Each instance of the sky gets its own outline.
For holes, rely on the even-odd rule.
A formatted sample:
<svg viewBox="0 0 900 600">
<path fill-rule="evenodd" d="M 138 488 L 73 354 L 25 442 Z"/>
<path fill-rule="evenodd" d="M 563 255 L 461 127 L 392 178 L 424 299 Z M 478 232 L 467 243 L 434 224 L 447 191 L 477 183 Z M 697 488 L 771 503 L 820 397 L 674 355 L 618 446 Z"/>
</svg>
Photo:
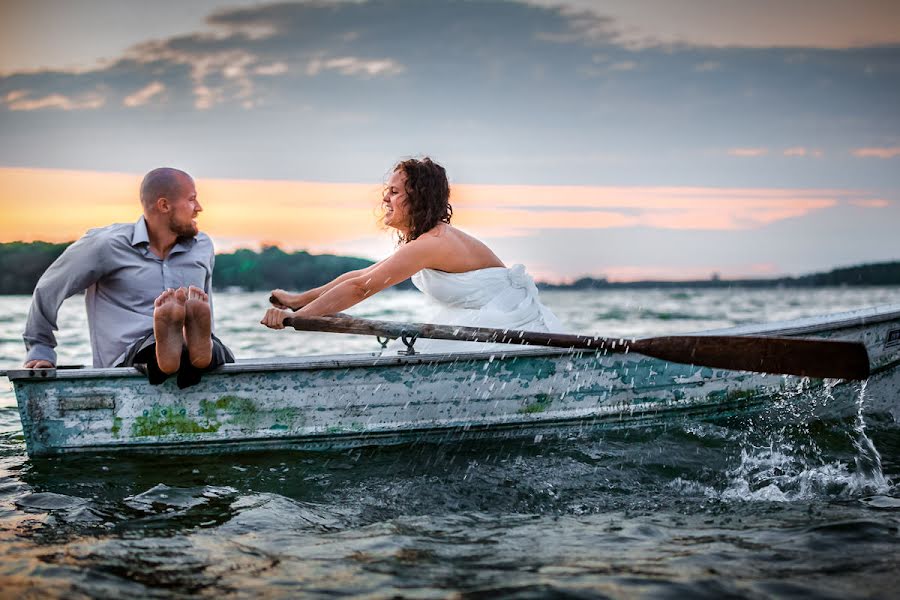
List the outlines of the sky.
<svg viewBox="0 0 900 600">
<path fill-rule="evenodd" d="M 836 267 L 900 259 L 900 3 L 893 0 L 613 0 L 602 2 L 579 0 L 395 0 L 288 2 L 241 1 L 25 0 L 0 2 L 0 241 L 73 240 L 92 227 L 138 219 L 137 189 L 143 173 L 157 166 L 176 166 L 194 175 L 205 210 L 199 222 L 221 251 L 263 245 L 380 258 L 393 251 L 392 237 L 377 226 L 378 193 L 393 164 L 406 157 L 429 155 L 446 167 L 451 180 L 454 224 L 484 240 L 506 264 L 523 263 L 541 280 L 564 281 L 587 275 L 618 280 L 797 275 Z"/>
</svg>

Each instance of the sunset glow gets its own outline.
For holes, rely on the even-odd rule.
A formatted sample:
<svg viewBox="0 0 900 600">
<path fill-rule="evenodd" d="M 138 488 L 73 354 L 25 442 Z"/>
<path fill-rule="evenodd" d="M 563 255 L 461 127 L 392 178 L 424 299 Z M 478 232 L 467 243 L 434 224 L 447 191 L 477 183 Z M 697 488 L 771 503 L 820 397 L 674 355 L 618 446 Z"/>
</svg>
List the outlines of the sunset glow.
<svg viewBox="0 0 900 600">
<path fill-rule="evenodd" d="M 603 187 L 469 185 L 461 184 L 452 187 L 452 199 L 455 209 L 454 223 L 477 234 L 520 235 L 523 229 L 597 229 L 645 226 L 661 229 L 728 230 L 747 229 L 787 219 L 796 218 L 837 205 L 851 191 L 670 187 Z M 313 250 L 323 250 L 343 241 L 382 235 L 376 221 L 381 183 L 371 185 L 284 181 L 197 179 L 198 196 L 204 209 L 199 222 L 214 239 L 247 240 L 243 245 L 257 246 L 251 240 Z M 38 169 L 0 169 L 0 209 L 4 213 L 0 241 L 65 241 L 75 239 L 89 229 L 110 223 L 134 221 L 141 212 L 137 194 L 142 175 L 130 174 Z M 877 208 L 885 206 L 884 200 L 854 197 L 854 206 Z"/>
</svg>

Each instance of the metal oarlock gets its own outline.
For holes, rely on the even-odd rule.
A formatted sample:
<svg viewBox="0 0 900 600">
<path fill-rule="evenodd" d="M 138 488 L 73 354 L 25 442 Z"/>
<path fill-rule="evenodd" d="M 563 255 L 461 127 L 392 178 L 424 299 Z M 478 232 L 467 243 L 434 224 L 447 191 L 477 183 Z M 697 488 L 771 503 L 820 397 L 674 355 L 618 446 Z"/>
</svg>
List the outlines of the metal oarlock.
<svg viewBox="0 0 900 600">
<path fill-rule="evenodd" d="M 397 353 L 409 356 L 417 354 L 414 348 L 414 344 L 418 336 L 414 334 L 410 336 L 403 334 L 401 338 L 402 343 L 406 346 L 406 350 L 401 350 Z"/>
</svg>

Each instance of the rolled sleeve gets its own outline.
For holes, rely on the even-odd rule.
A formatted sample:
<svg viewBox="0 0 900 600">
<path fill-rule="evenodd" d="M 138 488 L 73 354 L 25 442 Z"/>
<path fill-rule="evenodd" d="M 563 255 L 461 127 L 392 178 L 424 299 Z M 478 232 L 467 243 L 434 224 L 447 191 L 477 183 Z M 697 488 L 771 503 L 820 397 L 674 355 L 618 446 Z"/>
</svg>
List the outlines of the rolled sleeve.
<svg viewBox="0 0 900 600">
<path fill-rule="evenodd" d="M 53 347 L 35 342 L 28 350 L 26 356 L 26 363 L 33 360 L 45 360 L 55 365 L 57 361 L 57 355 Z"/>
</svg>

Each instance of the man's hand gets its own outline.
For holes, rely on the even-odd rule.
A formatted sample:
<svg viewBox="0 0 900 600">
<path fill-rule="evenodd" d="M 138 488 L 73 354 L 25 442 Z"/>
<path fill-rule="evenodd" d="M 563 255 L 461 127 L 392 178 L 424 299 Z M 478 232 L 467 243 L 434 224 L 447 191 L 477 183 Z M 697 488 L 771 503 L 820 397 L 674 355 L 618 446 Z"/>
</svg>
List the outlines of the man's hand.
<svg viewBox="0 0 900 600">
<path fill-rule="evenodd" d="M 24 366 L 29 369 L 46 368 L 53 368 L 55 365 L 49 361 L 45 360 L 38 359 L 35 359 L 25 362 Z"/>
<path fill-rule="evenodd" d="M 284 310 L 277 308 L 268 309 L 260 323 L 272 329 L 284 329 L 283 321 L 286 318 L 295 316 L 293 312 L 288 310 Z"/>
</svg>

